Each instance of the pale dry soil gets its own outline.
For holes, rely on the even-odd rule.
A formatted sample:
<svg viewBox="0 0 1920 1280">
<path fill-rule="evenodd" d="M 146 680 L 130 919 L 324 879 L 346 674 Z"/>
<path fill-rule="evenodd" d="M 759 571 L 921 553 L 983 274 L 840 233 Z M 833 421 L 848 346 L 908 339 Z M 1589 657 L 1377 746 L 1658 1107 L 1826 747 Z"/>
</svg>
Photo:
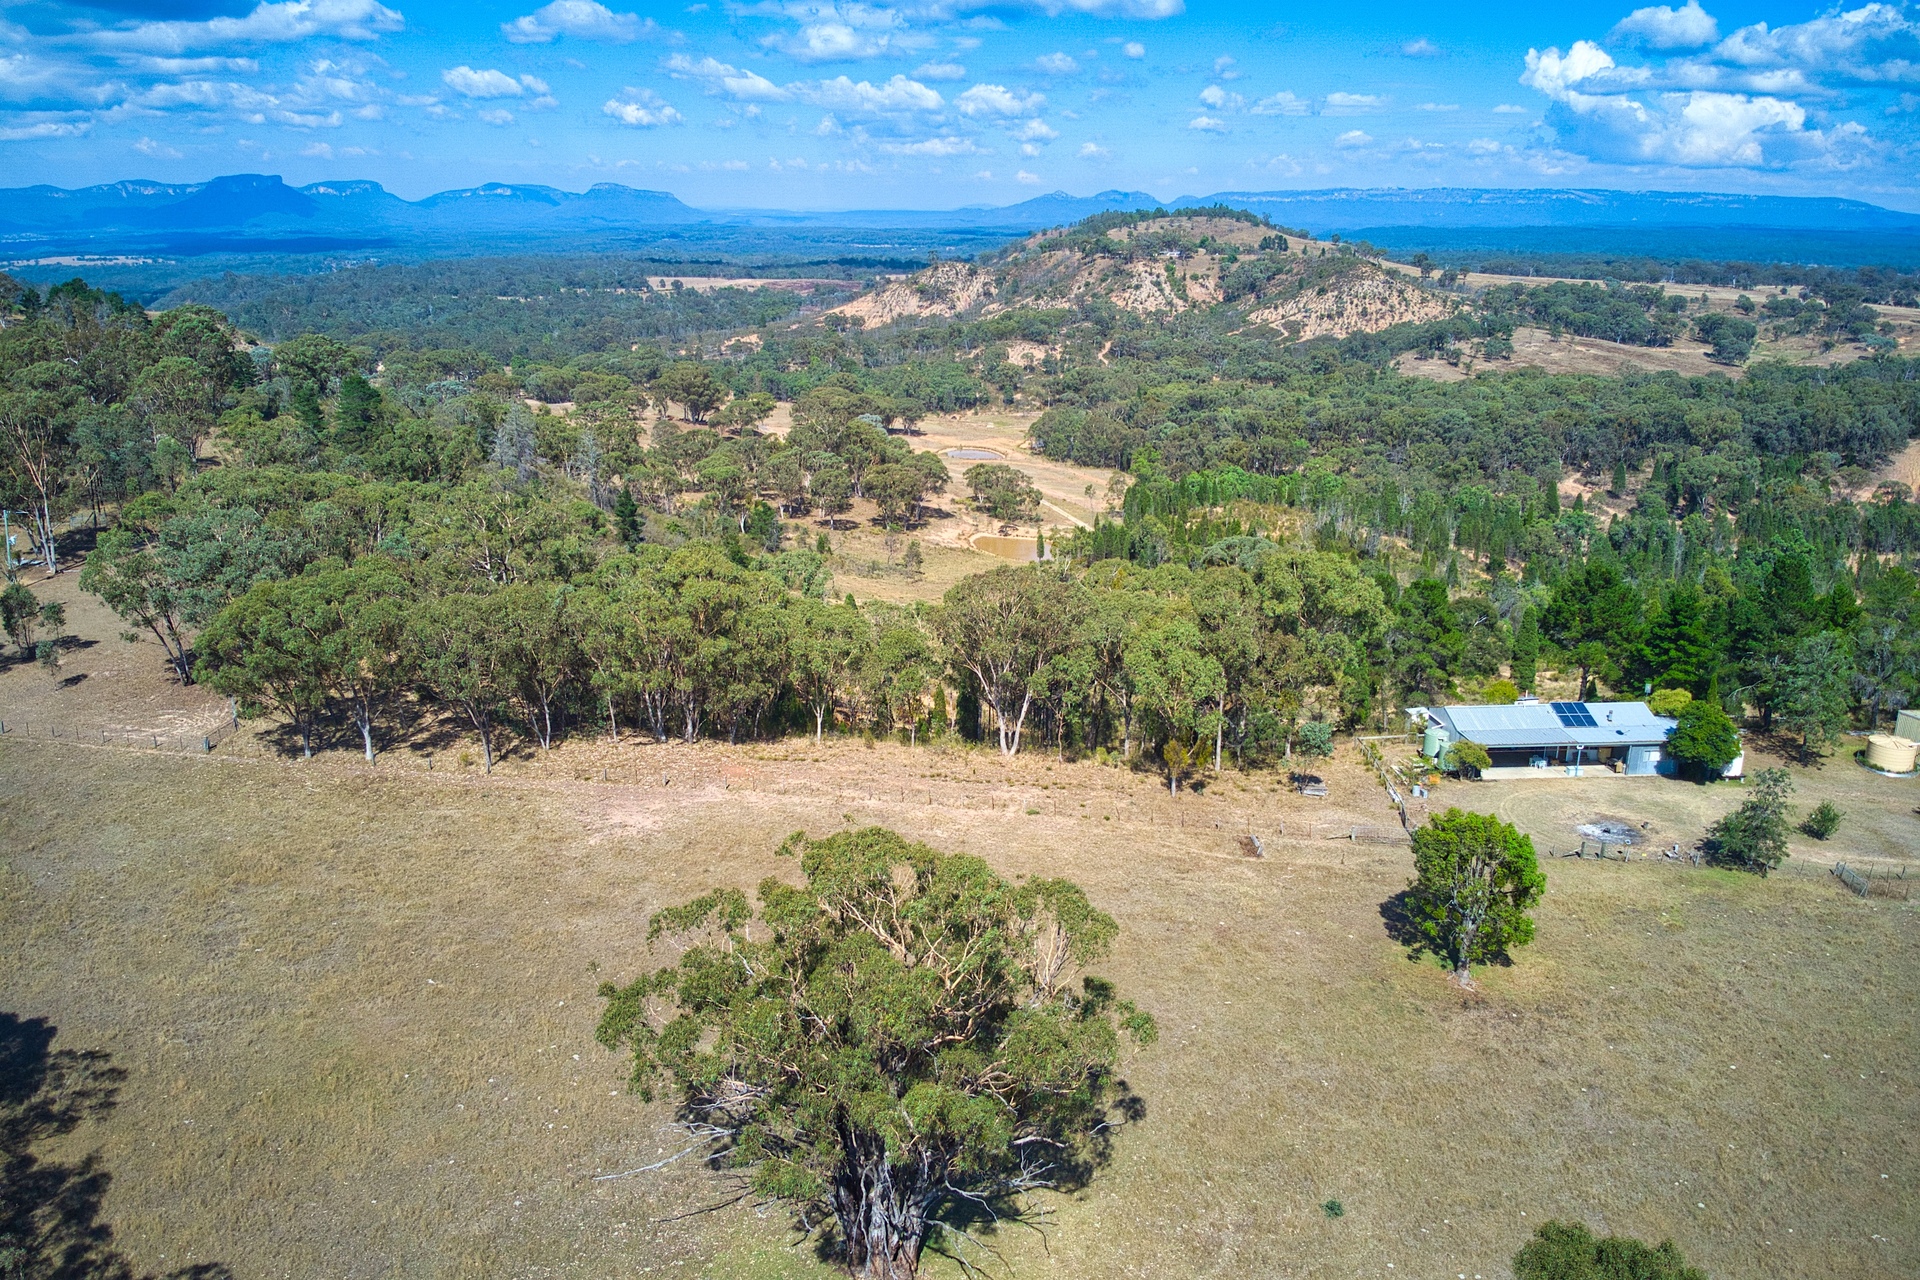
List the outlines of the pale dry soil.
<svg viewBox="0 0 1920 1280">
<path fill-rule="evenodd" d="M 930 417 L 918 424 L 919 434 L 910 439 L 916 450 L 940 452 L 954 478 L 951 489 L 964 494 L 963 472 L 981 462 L 1002 461 L 1026 474 L 1043 495 L 1040 526 L 1063 532 L 1088 525 L 1109 510 L 1107 484 L 1113 472 L 1049 458 L 1031 451 L 1026 436 L 1040 413 L 1031 410 L 1004 408 Z M 1000 455 L 998 459 L 955 458 L 946 455 L 953 449 L 989 450 Z M 1036 526 L 1030 523 L 1018 527 L 1030 533 Z"/>
<path fill-rule="evenodd" d="M 879 527 L 876 507 L 867 500 L 856 500 L 851 511 L 837 518 L 831 531 L 815 514 L 793 524 L 801 533 L 793 545 L 812 546 L 819 533 L 827 532 L 833 553 L 834 593 L 901 603 L 938 600 L 957 580 L 1006 562 L 976 545 L 975 538 L 1005 536 L 1029 546 L 1040 532 L 1051 542 L 1103 517 L 1113 518 L 1108 487 L 1113 472 L 1046 458 L 1029 450 L 1026 436 L 1038 414 L 1030 410 L 1008 408 L 931 416 L 920 423 L 914 434 L 903 437 L 915 451 L 940 454 L 951 476 L 946 492 L 933 496 L 927 504 L 924 523 L 892 536 Z M 1000 461 L 1026 474 L 1043 496 L 1038 520 L 1008 523 L 974 510 L 966 496 L 964 472 L 973 465 Z M 907 540 L 919 541 L 924 562 L 918 574 L 905 573 L 902 563 Z M 991 452 L 992 458 L 950 457 L 952 450 Z"/>
<path fill-rule="evenodd" d="M 1552 374 L 1612 376 L 1633 372 L 1672 372 L 1688 376 L 1716 374 L 1738 378 L 1744 368 L 1717 364 L 1707 358 L 1707 345 L 1682 339 L 1665 348 L 1651 348 L 1570 335 L 1554 338 L 1544 329 L 1520 327 L 1513 332 L 1514 354 L 1508 361 L 1463 361 L 1457 366 L 1438 359 L 1421 359 L 1409 351 L 1394 359 L 1395 367 L 1405 374 L 1444 382 L 1459 381 L 1478 373 L 1535 367 Z M 1750 361 L 1776 359 L 1804 365 L 1833 365 L 1860 358 L 1865 349 L 1853 344 L 1841 345 L 1823 353 L 1817 341 L 1803 338 L 1763 339 L 1757 341 Z M 1902 327 L 1899 336 L 1904 353 L 1920 338 L 1920 330 L 1909 324 Z"/>
<path fill-rule="evenodd" d="M 622 1064 L 593 1043 L 597 987 L 668 959 L 643 944 L 647 913 L 710 888 L 798 874 L 772 851 L 788 832 L 880 823 L 1016 875 L 1071 875 L 1122 923 L 1119 946 L 1100 968 L 1160 1019 L 1161 1041 L 1123 1064 L 1148 1116 L 1118 1135 L 1112 1163 L 1083 1191 L 1039 1198 L 1047 1222 L 991 1237 L 1015 1276 L 1506 1276 L 1512 1251 L 1548 1216 L 1678 1243 L 1714 1277 L 1895 1277 L 1920 1272 L 1920 1146 L 1915 1135 L 1920 921 L 1911 902 L 1852 898 L 1815 865 L 1763 880 L 1665 863 L 1549 860 L 1537 941 L 1466 993 L 1388 938 L 1379 909 L 1411 872 L 1406 847 L 1321 838 L 1332 828 L 1392 821 L 1379 788 L 1343 744 L 1324 801 L 1287 793 L 1283 774 L 1233 774 L 1175 802 L 1151 776 L 1033 753 L 1011 762 L 974 750 L 801 740 L 738 749 L 579 741 L 543 758 L 521 753 L 492 775 L 398 751 L 370 769 L 339 751 L 301 765 L 247 732 L 200 758 L 0 740 L 0 1009 L 58 1024 L 57 1047 L 105 1050 L 129 1073 L 117 1110 L 42 1155 L 69 1158 L 97 1148 L 114 1177 L 104 1214 L 138 1267 L 221 1260 L 242 1276 L 824 1276 L 777 1207 L 746 1201 L 681 1219 L 736 1194 L 692 1160 L 624 1179 L 593 1181 L 678 1151 L 667 1111 L 626 1095 Z M 1572 846 L 1572 822 L 1618 816 L 1682 839 L 1739 800 L 1737 788 L 1603 780 L 1442 786 L 1435 802 L 1501 811 L 1548 849 Z M 1801 802 L 1834 794 L 1850 816 L 1830 849 L 1892 861 L 1913 856 L 1919 787 L 1836 764 L 1800 776 Z M 1267 859 L 1242 856 L 1238 833 L 1266 836 Z"/>
</svg>

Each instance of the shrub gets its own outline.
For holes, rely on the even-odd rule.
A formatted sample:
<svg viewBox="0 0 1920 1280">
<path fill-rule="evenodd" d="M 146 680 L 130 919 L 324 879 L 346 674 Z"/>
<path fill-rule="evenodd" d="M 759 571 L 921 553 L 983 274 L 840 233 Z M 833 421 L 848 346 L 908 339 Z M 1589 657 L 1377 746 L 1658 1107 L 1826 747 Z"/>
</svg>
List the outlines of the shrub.
<svg viewBox="0 0 1920 1280">
<path fill-rule="evenodd" d="M 1811 837 L 1822 840 L 1828 839 L 1837 829 L 1843 816 L 1842 811 L 1829 801 L 1823 801 L 1813 809 L 1801 824 L 1800 830 Z"/>
<path fill-rule="evenodd" d="M 1710 864 L 1765 875 L 1786 859 L 1786 801 L 1792 787 L 1785 769 L 1768 769 L 1754 775 L 1754 792 L 1739 808 L 1710 827 L 1704 850 Z"/>
<path fill-rule="evenodd" d="M 1668 739 L 1668 751 L 1679 761 L 1697 769 L 1703 781 L 1716 778 L 1741 752 L 1738 734 L 1730 718 L 1711 700 L 1688 701 L 1677 713 L 1678 723 Z"/>
<path fill-rule="evenodd" d="M 1653 1247 L 1628 1237 L 1609 1236 L 1598 1238 L 1580 1224 L 1553 1221 L 1542 1224 L 1513 1260 L 1514 1280 L 1708 1280 L 1704 1272 L 1687 1264 L 1678 1249 L 1670 1240 Z"/>
<path fill-rule="evenodd" d="M 1447 760 L 1450 767 L 1458 771 L 1469 771 L 1475 776 L 1491 766 L 1491 758 L 1486 749 L 1479 744 L 1468 741 L 1462 741 L 1452 745 L 1447 754 Z"/>
<path fill-rule="evenodd" d="M 1520 691 L 1517 685 L 1511 680 L 1501 678 L 1490 681 L 1485 687 L 1482 695 L 1486 703 L 1492 705 L 1511 705 L 1517 702 Z"/>
<path fill-rule="evenodd" d="M 1669 717 L 1677 716 L 1684 708 L 1694 701 L 1691 691 L 1684 689 L 1662 689 L 1654 692 L 1648 699 L 1648 705 L 1653 714 Z"/>
<path fill-rule="evenodd" d="M 1319 721 L 1308 721 L 1301 724 L 1298 731 L 1298 741 L 1302 753 L 1313 756 L 1326 756 L 1332 753 L 1332 728 L 1328 723 Z"/>
</svg>

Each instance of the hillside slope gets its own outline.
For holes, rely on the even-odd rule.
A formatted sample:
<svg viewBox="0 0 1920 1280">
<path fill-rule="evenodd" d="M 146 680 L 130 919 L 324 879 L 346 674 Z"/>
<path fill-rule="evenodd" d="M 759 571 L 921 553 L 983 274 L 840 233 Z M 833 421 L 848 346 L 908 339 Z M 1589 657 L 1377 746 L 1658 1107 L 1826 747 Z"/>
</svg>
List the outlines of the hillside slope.
<svg viewBox="0 0 1920 1280">
<path fill-rule="evenodd" d="M 1273 326 L 1298 339 L 1378 331 L 1395 324 L 1446 318 L 1460 304 L 1453 298 L 1425 288 L 1410 273 L 1344 252 L 1339 246 L 1287 234 L 1256 218 L 1211 210 L 1181 216 L 1112 214 L 1090 219 L 1073 227 L 1036 234 L 974 264 L 940 261 L 917 273 L 889 280 L 836 310 L 870 327 L 923 318 L 985 318 L 1014 309 L 1107 305 L 1141 316 L 1168 316 L 1225 305 L 1237 308 L 1245 324 Z"/>
</svg>

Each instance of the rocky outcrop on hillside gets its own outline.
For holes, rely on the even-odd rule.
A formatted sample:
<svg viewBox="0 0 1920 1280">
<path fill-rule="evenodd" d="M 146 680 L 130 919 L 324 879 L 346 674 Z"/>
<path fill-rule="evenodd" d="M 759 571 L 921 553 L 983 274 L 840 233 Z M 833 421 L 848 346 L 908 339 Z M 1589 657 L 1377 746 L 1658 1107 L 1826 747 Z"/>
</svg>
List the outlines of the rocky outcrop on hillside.
<svg viewBox="0 0 1920 1280">
<path fill-rule="evenodd" d="M 1155 218 L 1105 229 L 1082 226 L 1038 234 L 978 263 L 940 262 L 907 278 L 893 280 L 834 310 L 872 327 L 923 317 L 983 318 L 1015 309 L 1077 306 L 1098 300 L 1136 315 L 1165 317 L 1227 303 L 1244 308 L 1248 323 L 1273 325 L 1298 340 L 1381 330 L 1399 323 L 1444 318 L 1458 305 L 1405 277 L 1330 246 L 1279 233 L 1259 223 L 1219 217 L 1185 216 Z"/>
<path fill-rule="evenodd" d="M 1457 301 L 1424 289 L 1407 279 L 1363 261 L 1336 279 L 1298 291 L 1250 310 L 1246 318 L 1250 323 L 1271 325 L 1298 340 L 1327 336 L 1343 338 L 1355 333 L 1376 332 L 1401 323 L 1441 320 L 1452 314 L 1458 305 Z"/>
<path fill-rule="evenodd" d="M 907 278 L 893 280 L 833 311 L 863 320 L 868 326 L 886 325 L 904 318 L 927 316 L 949 317 L 973 310 L 994 297 L 996 287 L 991 274 L 972 264 L 963 262 L 938 262 Z"/>
</svg>

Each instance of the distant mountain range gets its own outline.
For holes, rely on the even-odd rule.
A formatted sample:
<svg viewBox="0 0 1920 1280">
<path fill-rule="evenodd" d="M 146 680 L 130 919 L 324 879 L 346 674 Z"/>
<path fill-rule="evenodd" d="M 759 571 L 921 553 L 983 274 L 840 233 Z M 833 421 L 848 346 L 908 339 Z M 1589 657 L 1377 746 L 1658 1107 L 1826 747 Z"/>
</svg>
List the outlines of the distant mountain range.
<svg viewBox="0 0 1920 1280">
<path fill-rule="evenodd" d="M 1717 237 L 1734 230 L 1790 260 L 1898 261 L 1920 251 L 1920 217 L 1849 199 L 1584 190 L 1378 189 L 1221 193 L 1162 201 L 1144 192 L 1109 190 L 1081 198 L 1059 191 L 1000 208 L 802 212 L 755 209 L 697 210 L 668 193 L 600 183 L 579 194 L 539 185 L 492 183 L 407 201 L 371 181 L 320 182 L 294 188 L 275 176 L 242 173 L 187 185 L 134 180 L 72 190 L 41 186 L 0 190 L 0 257 L 18 262 L 111 255 L 289 255 L 387 251 L 423 256 L 482 251 L 624 250 L 671 236 L 673 229 L 782 229 L 864 228 L 953 233 L 976 245 L 983 235 L 1020 233 L 1076 221 L 1098 212 L 1223 203 L 1261 213 L 1286 226 L 1370 238 L 1400 248 L 1470 244 L 1518 249 L 1551 241 L 1558 251 L 1604 241 L 1615 251 L 1660 255 L 1667 240 L 1686 244 L 1663 252 L 1694 255 L 1721 243 L 1720 256 L 1747 256 Z M 1796 256 L 1795 249 L 1818 245 L 1821 258 Z"/>
</svg>

